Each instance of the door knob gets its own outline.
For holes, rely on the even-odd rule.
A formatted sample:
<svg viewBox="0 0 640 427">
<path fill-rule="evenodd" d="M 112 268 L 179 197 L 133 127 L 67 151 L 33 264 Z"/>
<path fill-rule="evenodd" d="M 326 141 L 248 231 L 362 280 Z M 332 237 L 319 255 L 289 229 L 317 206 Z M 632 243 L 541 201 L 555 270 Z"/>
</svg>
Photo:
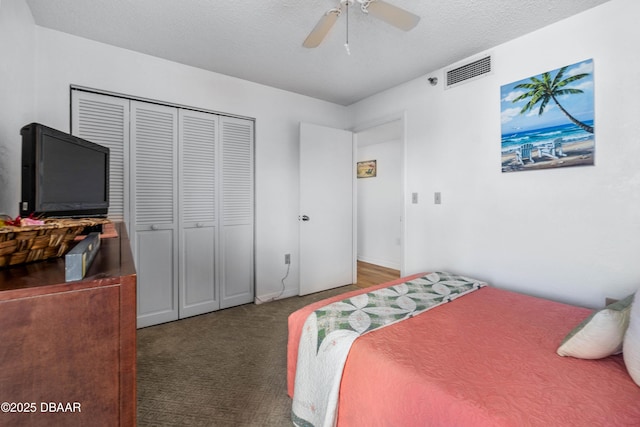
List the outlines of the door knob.
<svg viewBox="0 0 640 427">
<path fill-rule="evenodd" d="M 305 215 L 302 215 L 301 219 L 303 220 L 301 221 L 308 221 L 310 220 L 309 216 Z"/>
</svg>

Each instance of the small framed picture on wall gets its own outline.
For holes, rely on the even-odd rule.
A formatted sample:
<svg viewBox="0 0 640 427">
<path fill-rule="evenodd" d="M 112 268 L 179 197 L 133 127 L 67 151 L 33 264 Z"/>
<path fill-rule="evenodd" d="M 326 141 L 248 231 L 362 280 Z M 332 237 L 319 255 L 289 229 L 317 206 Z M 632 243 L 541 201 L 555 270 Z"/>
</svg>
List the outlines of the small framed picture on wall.
<svg viewBox="0 0 640 427">
<path fill-rule="evenodd" d="M 377 160 L 368 160 L 366 161 L 357 162 L 357 178 L 364 178 L 375 177 L 377 172 Z"/>
</svg>

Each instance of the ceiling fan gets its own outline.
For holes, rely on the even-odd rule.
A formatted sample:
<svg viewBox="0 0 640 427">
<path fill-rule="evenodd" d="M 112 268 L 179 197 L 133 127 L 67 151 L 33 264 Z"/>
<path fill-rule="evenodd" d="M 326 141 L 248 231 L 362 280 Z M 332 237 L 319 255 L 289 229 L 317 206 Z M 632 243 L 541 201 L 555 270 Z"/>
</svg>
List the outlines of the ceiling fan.
<svg viewBox="0 0 640 427">
<path fill-rule="evenodd" d="M 360 6 L 362 12 L 373 16 L 395 27 L 405 31 L 411 30 L 418 24 L 420 17 L 406 10 L 393 5 L 382 0 L 355 0 Z M 349 8 L 354 2 L 354 0 L 340 0 L 339 7 L 331 9 L 325 13 L 304 41 L 303 46 L 307 48 L 314 48 L 320 45 L 339 17 L 345 10 L 347 14 L 347 29 L 348 27 L 348 16 Z"/>
</svg>

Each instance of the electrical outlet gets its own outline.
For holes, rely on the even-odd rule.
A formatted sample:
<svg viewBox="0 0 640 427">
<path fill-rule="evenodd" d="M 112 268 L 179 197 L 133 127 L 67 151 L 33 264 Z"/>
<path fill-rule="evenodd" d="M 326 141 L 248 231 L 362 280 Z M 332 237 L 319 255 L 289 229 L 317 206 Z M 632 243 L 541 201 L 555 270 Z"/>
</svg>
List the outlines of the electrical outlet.
<svg viewBox="0 0 640 427">
<path fill-rule="evenodd" d="M 288 264 L 286 265 L 290 264 L 290 254 L 285 254 L 285 264 Z"/>
</svg>

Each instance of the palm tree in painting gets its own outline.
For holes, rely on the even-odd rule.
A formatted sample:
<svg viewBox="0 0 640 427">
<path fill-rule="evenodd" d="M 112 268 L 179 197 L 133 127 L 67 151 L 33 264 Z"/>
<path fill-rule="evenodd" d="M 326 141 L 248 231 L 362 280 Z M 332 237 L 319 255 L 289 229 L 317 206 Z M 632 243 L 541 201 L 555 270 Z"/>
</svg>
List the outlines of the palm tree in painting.
<svg viewBox="0 0 640 427">
<path fill-rule="evenodd" d="M 530 78 L 531 82 L 516 85 L 515 88 L 520 88 L 530 90 L 516 98 L 511 102 L 516 102 L 524 99 L 531 98 L 527 104 L 521 109 L 520 114 L 524 114 L 528 111 L 533 110 L 536 104 L 540 103 L 538 115 L 542 114 L 549 101 L 552 99 L 559 108 L 569 119 L 572 122 L 587 132 L 594 133 L 593 127 L 586 124 L 573 117 L 558 101 L 557 97 L 561 95 L 576 94 L 584 93 L 581 89 L 567 88 L 566 86 L 589 75 L 588 73 L 577 74 L 569 77 L 563 80 L 564 74 L 568 67 L 566 66 L 561 68 L 553 79 L 548 72 L 542 74 L 542 79 L 535 77 Z"/>
</svg>

